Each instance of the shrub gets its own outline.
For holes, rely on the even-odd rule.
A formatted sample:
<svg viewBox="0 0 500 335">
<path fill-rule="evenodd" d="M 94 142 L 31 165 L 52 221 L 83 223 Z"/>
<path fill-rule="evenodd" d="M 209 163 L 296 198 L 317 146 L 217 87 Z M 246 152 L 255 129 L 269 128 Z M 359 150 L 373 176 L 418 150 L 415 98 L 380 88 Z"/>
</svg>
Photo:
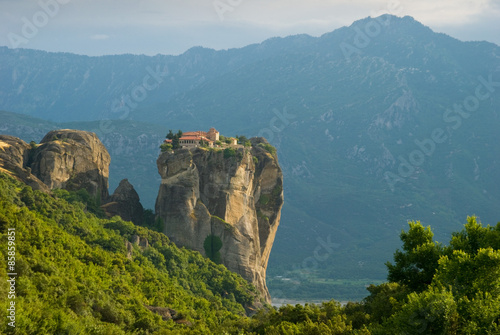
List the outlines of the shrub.
<svg viewBox="0 0 500 335">
<path fill-rule="evenodd" d="M 160 145 L 160 148 L 161 152 L 171 151 L 173 148 L 172 144 L 168 143 L 164 143 Z"/>
<path fill-rule="evenodd" d="M 135 227 L 133 223 L 132 222 L 124 221 L 118 218 L 116 221 L 112 221 L 108 222 L 105 224 L 105 228 L 115 230 L 117 230 L 120 234 L 128 239 L 129 238 L 135 233 Z"/>
<path fill-rule="evenodd" d="M 28 208 L 32 209 L 34 207 L 35 203 L 35 199 L 33 193 L 32 188 L 28 186 L 26 186 L 21 190 L 20 195 L 21 200 Z"/>
<path fill-rule="evenodd" d="M 458 320 L 457 306 L 450 291 L 432 288 L 429 290 L 418 294 L 414 292 L 408 296 L 408 301 L 389 321 L 392 329 L 401 334 L 455 334 Z"/>
<path fill-rule="evenodd" d="M 233 148 L 228 148 L 224 149 L 224 158 L 226 158 L 235 157 L 236 155 L 236 150 Z"/>
<path fill-rule="evenodd" d="M 258 146 L 264 149 L 270 153 L 270 154 L 275 155 L 276 153 L 276 148 L 271 145 L 272 144 L 266 143 L 259 143 Z"/>
<path fill-rule="evenodd" d="M 221 239 L 217 236 L 213 235 L 209 235 L 205 240 L 203 246 L 206 253 L 207 257 L 215 263 L 220 264 L 221 260 L 221 255 L 219 251 L 222 247 L 222 243 Z"/>
<path fill-rule="evenodd" d="M 238 143 L 243 144 L 245 144 L 248 140 L 245 135 L 240 136 L 236 135 L 235 137 L 237 138 L 238 142 Z"/>
<path fill-rule="evenodd" d="M 263 205 L 267 205 L 268 204 L 270 199 L 269 195 L 265 194 L 261 194 L 261 195 L 258 201 L 259 203 L 259 204 Z"/>
</svg>

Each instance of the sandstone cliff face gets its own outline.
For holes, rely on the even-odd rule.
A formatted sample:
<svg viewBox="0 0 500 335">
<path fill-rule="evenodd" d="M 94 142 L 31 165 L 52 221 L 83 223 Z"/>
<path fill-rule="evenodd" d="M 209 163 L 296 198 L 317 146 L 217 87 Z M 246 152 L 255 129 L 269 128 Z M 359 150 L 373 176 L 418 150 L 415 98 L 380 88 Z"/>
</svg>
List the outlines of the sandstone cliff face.
<svg viewBox="0 0 500 335">
<path fill-rule="evenodd" d="M 235 156 L 229 157 L 221 151 L 198 148 L 178 150 L 174 153 L 165 152 L 161 154 L 157 161 L 158 169 L 162 179 L 156 203 L 156 214 L 164 221 L 164 232 L 175 244 L 198 251 L 215 261 L 223 264 L 230 270 L 238 273 L 254 284 L 265 300 L 270 303 L 270 298 L 265 282 L 266 270 L 270 252 L 279 223 L 283 198 L 282 185 L 283 181 L 281 169 L 275 157 L 257 144 L 266 143 L 264 139 L 254 138 L 251 148 L 238 148 Z"/>
<path fill-rule="evenodd" d="M 0 171 L 8 174 L 32 187 L 48 193 L 52 189 L 60 188 L 70 190 L 86 189 L 91 196 L 98 197 L 103 205 L 102 207 L 108 216 L 120 215 L 124 220 L 132 221 L 136 224 L 142 224 L 144 211 L 137 193 L 127 179 L 123 179 L 111 198 L 108 193 L 108 184 L 110 157 L 109 153 L 96 135 L 91 132 L 72 130 L 57 130 L 47 133 L 39 145 L 33 142 L 29 144 L 16 137 L 5 135 L 0 135 Z"/>
<path fill-rule="evenodd" d="M 74 130 L 57 130 L 48 132 L 34 151 L 27 165 L 31 167 L 31 171 L 51 189 L 60 188 L 71 190 L 76 190 L 84 188 L 92 195 L 100 197 L 101 201 L 105 201 L 108 197 L 108 184 L 110 156 L 107 150 L 95 134 L 90 132 Z"/>
<path fill-rule="evenodd" d="M 24 182 L 32 188 L 48 192 L 52 189 L 59 188 L 74 190 L 85 188 L 91 195 L 100 197 L 101 201 L 105 201 L 108 197 L 108 184 L 110 157 L 105 147 L 94 133 L 75 130 L 57 130 L 50 132 L 44 137 L 39 145 L 35 144 L 30 145 L 16 137 L 4 135 L 0 135 L 0 170 L 7 173 Z"/>
<path fill-rule="evenodd" d="M 131 221 L 137 225 L 141 225 L 143 222 L 143 215 L 144 209 L 140 201 L 139 196 L 127 179 L 123 179 L 113 194 L 109 198 L 108 203 L 102 206 L 107 216 L 110 217 L 117 215 L 121 216 L 122 220 Z"/>
<path fill-rule="evenodd" d="M 31 148 L 27 143 L 16 137 L 5 135 L 0 135 L 0 171 L 4 172 L 32 187 L 33 189 L 48 192 L 49 188 L 44 183 L 31 173 L 31 169 L 26 166 L 30 156 Z"/>
</svg>

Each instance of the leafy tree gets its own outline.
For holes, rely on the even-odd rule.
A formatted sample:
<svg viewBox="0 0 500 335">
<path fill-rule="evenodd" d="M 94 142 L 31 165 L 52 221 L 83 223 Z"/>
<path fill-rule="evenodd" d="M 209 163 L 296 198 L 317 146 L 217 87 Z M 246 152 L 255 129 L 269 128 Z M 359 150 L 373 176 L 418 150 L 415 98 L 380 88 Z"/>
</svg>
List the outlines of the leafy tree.
<svg viewBox="0 0 500 335">
<path fill-rule="evenodd" d="M 443 248 L 437 243 L 433 242 L 433 234 L 430 227 L 423 227 L 419 221 L 413 222 L 409 222 L 410 228 L 408 232 L 402 232 L 400 236 L 403 243 L 403 251 L 397 250 L 394 255 L 394 265 L 387 261 L 386 265 L 388 269 L 388 280 L 392 282 L 396 282 L 406 286 L 411 290 L 419 292 L 425 290 L 430 284 L 438 266 L 438 261 L 443 253 Z"/>
<path fill-rule="evenodd" d="M 460 328 L 462 334 L 500 334 L 500 297 L 493 297 L 490 293 L 486 292 L 487 293 L 478 293 L 470 299 L 466 297 L 464 297 L 458 300 L 458 309 L 460 312 Z"/>
<path fill-rule="evenodd" d="M 209 235 L 205 240 L 203 246 L 206 254 L 208 258 L 214 262 L 214 263 L 219 264 L 221 263 L 221 257 L 220 250 L 222 247 L 222 243 L 221 239 L 217 236 L 213 235 Z"/>
<path fill-rule="evenodd" d="M 397 333 L 417 333 L 409 329 L 418 329 L 419 333 L 440 334 L 494 334 L 500 332 L 500 275 L 499 224 L 495 227 L 483 227 L 475 217 L 468 217 L 463 230 L 453 234 L 449 246 L 442 249 L 438 264 L 430 284 L 423 291 L 411 293 L 408 297 L 408 302 L 395 312 L 392 318 L 384 324 L 383 330 L 395 329 Z M 407 244 L 406 250 L 413 250 L 413 257 L 422 250 L 421 246 L 429 246 L 432 238 L 430 230 L 426 231 L 421 227 L 413 226 L 405 237 Z M 392 272 L 406 278 L 400 281 L 412 281 L 415 277 L 412 271 Z M 405 255 L 410 257 L 410 251 Z"/>
<path fill-rule="evenodd" d="M 169 143 L 162 143 L 160 146 L 161 152 L 171 151 L 173 149 L 173 145 Z"/>
<path fill-rule="evenodd" d="M 486 248 L 490 247 L 496 249 L 500 249 L 500 222 L 494 227 L 489 226 L 485 227 L 478 223 L 476 217 L 472 216 L 467 218 L 467 224 L 464 225 L 464 229 L 460 232 L 453 233 L 450 245 L 451 250 L 461 250 L 469 254 L 475 254 L 482 248 Z"/>
<path fill-rule="evenodd" d="M 239 144 L 244 144 L 248 141 L 247 137 L 243 135 L 241 136 L 236 135 L 235 137 L 237 138 Z"/>
<path fill-rule="evenodd" d="M 271 145 L 272 144 L 266 143 L 259 143 L 258 146 L 264 149 L 270 153 L 270 154 L 275 155 L 276 153 L 276 148 Z"/>
<path fill-rule="evenodd" d="M 35 200 L 32 189 L 31 187 L 26 186 L 21 190 L 20 194 L 20 198 L 23 203 L 29 208 L 33 208 L 35 204 Z"/>
<path fill-rule="evenodd" d="M 377 322 L 382 323 L 390 317 L 404 305 L 407 301 L 408 289 L 404 286 L 400 285 L 397 283 L 384 283 L 380 285 L 371 285 L 366 289 L 371 293 L 363 300 L 365 312 L 370 315 L 371 322 Z"/>
<path fill-rule="evenodd" d="M 64 199 L 70 203 L 76 203 L 78 202 L 84 205 L 84 208 L 91 212 L 99 217 L 104 217 L 105 215 L 103 210 L 100 206 L 101 200 L 100 202 L 99 196 L 94 197 L 90 195 L 86 189 L 80 189 L 76 191 L 69 191 L 62 189 L 59 189 L 52 191 L 60 198 Z"/>
<path fill-rule="evenodd" d="M 181 147 L 180 146 L 179 139 L 182 137 L 183 133 L 181 130 L 178 130 L 178 131 L 175 135 L 172 130 L 169 130 L 169 132 L 166 136 L 166 138 L 172 140 L 172 145 L 171 143 L 172 148 L 170 149 L 166 146 L 165 145 L 162 149 L 163 143 L 160 147 L 162 150 L 162 152 L 173 149 L 177 149 Z"/>
<path fill-rule="evenodd" d="M 460 297 L 466 297 L 471 300 L 476 294 L 487 292 L 494 297 L 500 297 L 500 250 L 494 250 L 490 248 L 480 249 L 474 254 L 467 253 L 461 250 L 455 250 L 451 256 L 444 256 L 439 261 L 439 268 L 434 279 L 434 284 L 444 287 L 451 287 L 455 296 Z"/>
<path fill-rule="evenodd" d="M 179 149 L 181 147 L 180 142 L 178 137 L 176 135 L 172 141 L 172 149 Z"/>
<path fill-rule="evenodd" d="M 398 311 L 394 315 L 388 323 L 387 334 L 440 334 L 444 335 L 457 334 L 459 316 L 457 310 L 457 305 L 451 292 L 444 289 L 432 288 L 420 293 L 413 292 L 408 297 L 408 302 Z"/>
<path fill-rule="evenodd" d="M 234 148 L 227 148 L 223 150 L 224 154 L 224 158 L 228 158 L 237 156 L 236 155 L 236 152 Z"/>
</svg>

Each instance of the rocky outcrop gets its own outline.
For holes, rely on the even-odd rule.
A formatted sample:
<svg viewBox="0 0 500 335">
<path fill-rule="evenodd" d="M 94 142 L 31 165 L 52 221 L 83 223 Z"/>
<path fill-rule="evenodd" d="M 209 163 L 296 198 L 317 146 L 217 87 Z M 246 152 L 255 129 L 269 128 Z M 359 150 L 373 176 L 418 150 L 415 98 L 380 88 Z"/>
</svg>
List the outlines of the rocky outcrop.
<svg viewBox="0 0 500 335">
<path fill-rule="evenodd" d="M 151 306 L 145 305 L 146 308 L 152 312 L 156 313 L 157 314 L 161 317 L 163 321 L 167 321 L 173 319 L 174 321 L 179 319 L 177 311 L 174 310 L 170 308 L 165 307 L 161 307 Z"/>
<path fill-rule="evenodd" d="M 140 201 L 139 196 L 133 187 L 128 181 L 127 179 L 123 179 L 115 191 L 109 198 L 108 203 L 102 206 L 107 216 L 111 217 L 116 215 L 120 216 L 123 220 L 131 221 L 137 225 L 141 225 L 143 222 L 143 217 L 144 209 Z"/>
<path fill-rule="evenodd" d="M 31 173 L 31 168 L 26 165 L 32 152 L 32 147 L 20 139 L 12 136 L 4 135 L 0 135 L 0 171 L 6 173 L 32 187 L 33 189 L 48 192 L 49 188 L 44 183 Z"/>
<path fill-rule="evenodd" d="M 265 281 L 268 259 L 279 223 L 283 198 L 282 185 L 283 181 L 281 169 L 275 156 L 265 149 L 267 142 L 260 138 L 253 138 L 251 147 L 237 147 L 225 150 L 217 149 L 194 148 L 162 153 L 157 161 L 158 169 L 162 179 L 156 203 L 156 215 L 164 221 L 164 232 L 175 244 L 198 251 L 215 261 L 224 264 L 228 269 L 241 275 L 255 286 L 265 300 L 270 303 L 270 298 Z"/>
<path fill-rule="evenodd" d="M 7 173 L 24 182 L 32 188 L 48 192 L 52 189 L 59 188 L 70 190 L 76 190 L 84 188 L 93 196 L 99 197 L 104 202 L 108 197 L 108 184 L 110 157 L 106 149 L 95 134 L 90 132 L 74 130 L 56 130 L 48 133 L 42 140 L 40 144 L 32 143 L 28 144 L 18 138 L 12 136 L 0 135 L 0 170 Z"/>
<path fill-rule="evenodd" d="M 134 234 L 131 238 L 130 242 L 126 240 L 125 242 L 125 246 L 127 250 L 127 257 L 128 259 L 132 259 L 133 249 L 134 249 L 134 245 L 138 246 L 142 249 L 145 249 L 149 247 L 149 242 L 147 238 L 138 236 L 139 235 Z"/>
<path fill-rule="evenodd" d="M 31 171 L 51 189 L 62 188 L 69 190 L 77 190 L 83 188 L 87 190 L 92 196 L 97 196 L 103 201 L 107 200 L 108 196 L 108 184 L 110 157 L 109 153 L 96 135 L 90 132 L 74 130 L 55 130 L 48 133 L 34 151 L 27 165 L 31 167 Z"/>
</svg>

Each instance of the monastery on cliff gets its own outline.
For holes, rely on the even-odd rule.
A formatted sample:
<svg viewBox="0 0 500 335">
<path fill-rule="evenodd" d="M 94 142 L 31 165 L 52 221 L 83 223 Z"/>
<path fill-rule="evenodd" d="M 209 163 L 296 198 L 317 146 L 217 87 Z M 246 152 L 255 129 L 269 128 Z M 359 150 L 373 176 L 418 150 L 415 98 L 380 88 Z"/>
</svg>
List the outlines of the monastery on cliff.
<svg viewBox="0 0 500 335">
<path fill-rule="evenodd" d="M 210 128 L 208 132 L 200 131 L 194 131 L 186 132 L 182 133 L 182 136 L 179 141 L 180 146 L 184 148 L 189 147 L 196 147 L 200 146 L 203 142 L 207 144 L 209 148 L 210 147 L 214 147 L 219 139 L 220 133 L 214 128 Z M 231 138 L 231 143 L 229 144 L 236 145 L 237 143 L 237 139 Z M 164 141 L 167 143 L 172 143 L 172 140 L 166 140 Z"/>
</svg>

